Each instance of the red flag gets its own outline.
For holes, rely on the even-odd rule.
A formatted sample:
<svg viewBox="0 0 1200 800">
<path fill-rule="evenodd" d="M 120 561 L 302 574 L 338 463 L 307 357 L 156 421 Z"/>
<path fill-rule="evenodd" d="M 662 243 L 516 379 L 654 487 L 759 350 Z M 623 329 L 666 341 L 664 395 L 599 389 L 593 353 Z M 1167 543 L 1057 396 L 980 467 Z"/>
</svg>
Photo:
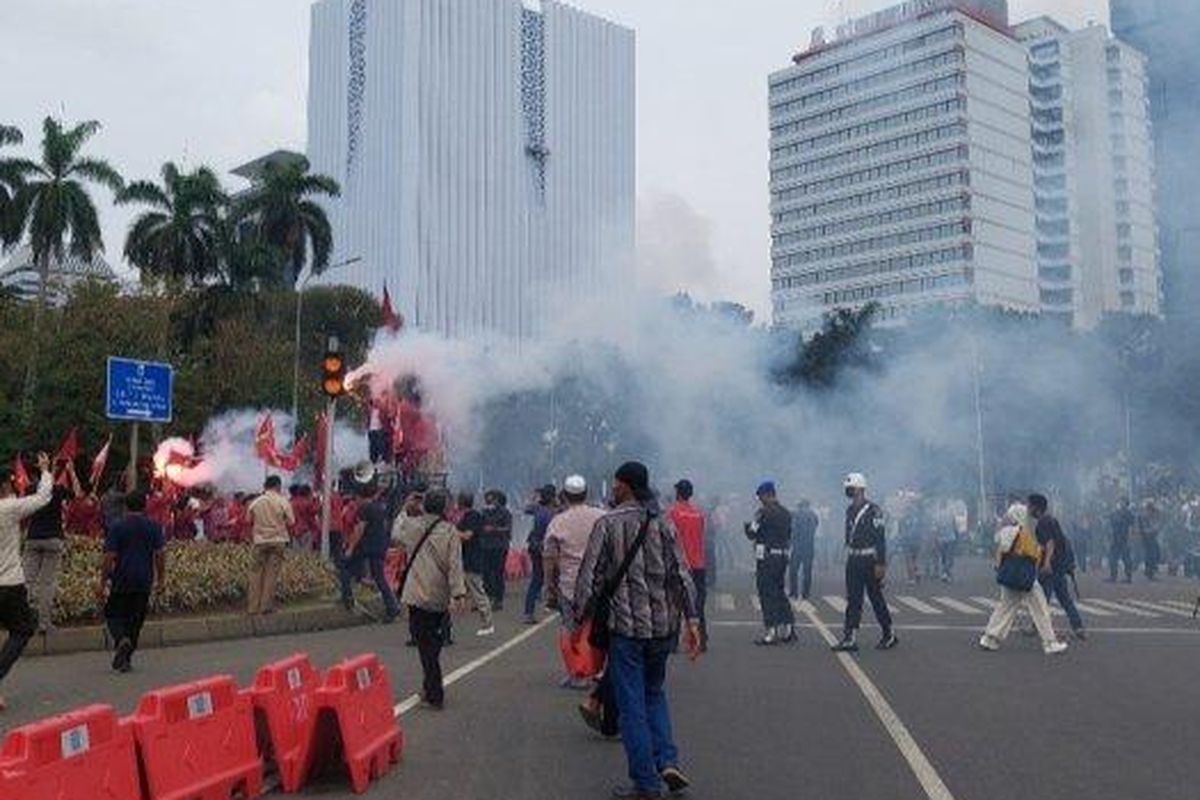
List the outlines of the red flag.
<svg viewBox="0 0 1200 800">
<path fill-rule="evenodd" d="M 296 471 L 307 456 L 309 444 L 308 436 L 304 435 L 295 443 L 290 451 L 286 453 L 274 453 L 273 466 L 278 468 L 290 472 Z"/>
<path fill-rule="evenodd" d="M 52 460 L 57 463 L 60 462 L 75 461 L 79 454 L 79 448 L 77 428 L 73 427 L 66 436 Z"/>
<path fill-rule="evenodd" d="M 268 413 L 259 423 L 255 436 L 255 452 L 259 459 L 270 464 L 276 455 L 275 431 L 272 417 Z"/>
<path fill-rule="evenodd" d="M 398 315 L 394 310 L 389 292 L 385 282 L 383 288 L 382 312 L 383 318 L 383 324 L 390 332 L 395 333 L 399 332 L 403 328 L 404 322 L 402 316 Z"/>
<path fill-rule="evenodd" d="M 90 485 L 91 491 L 95 492 L 98 490 L 99 482 L 105 470 L 110 451 L 112 440 L 111 432 L 106 442 L 93 461 L 90 476 Z"/>
<path fill-rule="evenodd" d="M 30 478 L 26 470 L 24 462 L 20 453 L 18 453 L 14 460 L 11 479 L 15 490 L 18 496 L 24 496 L 27 492 L 31 483 Z"/>
</svg>

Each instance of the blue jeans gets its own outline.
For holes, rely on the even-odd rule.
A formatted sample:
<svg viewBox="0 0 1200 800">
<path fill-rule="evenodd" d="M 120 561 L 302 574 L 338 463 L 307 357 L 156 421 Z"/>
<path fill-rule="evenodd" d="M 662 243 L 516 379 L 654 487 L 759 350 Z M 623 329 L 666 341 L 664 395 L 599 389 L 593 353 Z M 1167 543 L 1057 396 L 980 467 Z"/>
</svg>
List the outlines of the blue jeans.
<svg viewBox="0 0 1200 800">
<path fill-rule="evenodd" d="M 384 603 L 386 615 L 392 619 L 399 614 L 399 603 L 386 578 L 384 557 L 370 557 L 350 555 L 340 564 L 339 573 L 342 601 L 348 603 L 352 601 L 352 582 L 361 578 L 364 573 L 364 566 L 368 569 Z"/>
<path fill-rule="evenodd" d="M 673 637 L 658 639 L 631 639 L 615 635 L 611 639 L 608 665 L 618 708 L 622 738 L 629 768 L 629 776 L 638 790 L 651 793 L 662 792 L 663 784 L 660 774 L 664 768 L 677 766 L 678 755 L 673 739 L 667 698 L 664 689 L 667 662 L 675 642 Z"/>
<path fill-rule="evenodd" d="M 531 575 L 524 602 L 524 612 L 526 617 L 534 616 L 544 583 L 544 567 L 541 549 L 536 550 L 530 549 L 529 553 L 531 564 Z"/>
<path fill-rule="evenodd" d="M 1055 572 L 1048 575 L 1039 575 L 1039 582 L 1048 600 L 1056 599 L 1066 614 L 1073 630 L 1080 630 L 1084 627 L 1082 619 L 1070 590 L 1069 581 L 1067 573 Z"/>
</svg>

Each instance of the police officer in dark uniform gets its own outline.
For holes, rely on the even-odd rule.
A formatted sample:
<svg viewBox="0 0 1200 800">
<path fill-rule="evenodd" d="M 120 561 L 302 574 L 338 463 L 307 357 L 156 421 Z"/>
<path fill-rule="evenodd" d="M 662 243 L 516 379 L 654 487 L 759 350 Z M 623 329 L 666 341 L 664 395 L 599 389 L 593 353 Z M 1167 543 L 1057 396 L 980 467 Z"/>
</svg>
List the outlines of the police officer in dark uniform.
<svg viewBox="0 0 1200 800">
<path fill-rule="evenodd" d="M 856 634 L 861 622 L 864 591 L 869 598 L 882 633 L 877 649 L 886 650 L 894 648 L 899 642 L 892 629 L 892 620 L 882 590 L 886 569 L 886 551 L 885 522 L 882 509 L 866 498 L 867 479 L 860 473 L 851 473 L 844 479 L 844 491 L 851 502 L 846 511 L 845 540 L 848 554 L 846 568 L 847 605 L 843 638 L 831 648 L 839 652 L 856 652 L 858 648 Z"/>
<path fill-rule="evenodd" d="M 791 513 L 778 502 L 774 482 L 766 481 L 759 486 L 756 493 L 761 505 L 753 523 L 747 523 L 745 527 L 746 536 L 755 544 L 756 570 L 756 585 L 762 611 L 765 634 L 755 644 L 768 646 L 796 641 L 793 612 L 785 591 L 785 578 L 788 565 L 792 520 Z"/>
</svg>

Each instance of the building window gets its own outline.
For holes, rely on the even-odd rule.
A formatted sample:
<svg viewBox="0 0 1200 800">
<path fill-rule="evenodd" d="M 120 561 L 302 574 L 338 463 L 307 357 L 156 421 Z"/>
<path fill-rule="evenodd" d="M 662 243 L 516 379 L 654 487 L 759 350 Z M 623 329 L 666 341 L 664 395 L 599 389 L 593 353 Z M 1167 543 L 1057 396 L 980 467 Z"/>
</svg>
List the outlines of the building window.
<svg viewBox="0 0 1200 800">
<path fill-rule="evenodd" d="M 1060 46 L 1058 40 L 1050 40 L 1045 42 L 1034 45 L 1030 50 L 1031 54 L 1036 58 L 1040 60 L 1052 59 L 1060 55 Z"/>
<path fill-rule="evenodd" d="M 348 179 L 353 172 L 361 146 L 361 132 L 362 112 L 365 94 L 366 68 L 367 6 L 366 0 L 353 0 L 349 9 L 348 40 L 349 64 L 347 94 L 347 140 L 346 173 Z"/>
<path fill-rule="evenodd" d="M 526 150 L 529 160 L 535 196 L 544 203 L 546 188 L 546 162 L 548 154 L 545 141 L 545 27 L 543 14 L 533 9 L 523 8 L 521 19 L 521 97 L 526 136 Z"/>
<path fill-rule="evenodd" d="M 1132 284 L 1134 277 L 1134 271 L 1130 268 L 1121 268 L 1119 271 L 1119 279 L 1122 284 Z"/>
<path fill-rule="evenodd" d="M 1123 308 L 1132 308 L 1135 304 L 1135 297 L 1133 291 L 1122 291 L 1120 294 L 1120 301 Z"/>
</svg>

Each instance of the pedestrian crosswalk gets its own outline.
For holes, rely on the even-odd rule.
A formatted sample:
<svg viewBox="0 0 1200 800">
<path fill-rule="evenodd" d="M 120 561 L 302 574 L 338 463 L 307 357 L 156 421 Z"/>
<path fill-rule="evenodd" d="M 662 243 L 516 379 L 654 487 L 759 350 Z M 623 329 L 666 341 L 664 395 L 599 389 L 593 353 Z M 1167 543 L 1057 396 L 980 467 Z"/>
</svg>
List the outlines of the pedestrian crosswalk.
<svg viewBox="0 0 1200 800">
<path fill-rule="evenodd" d="M 945 595 L 922 597 L 912 595 L 894 595 L 887 598 L 890 611 L 900 621 L 912 621 L 922 617 L 947 620 L 955 616 L 974 617 L 979 622 L 997 606 L 996 599 L 985 596 L 954 597 Z M 1092 617 L 1098 622 L 1112 622 L 1121 617 L 1148 620 L 1164 620 L 1192 617 L 1192 605 L 1178 600 L 1151 600 L 1123 598 L 1113 600 L 1089 597 L 1083 601 L 1076 600 L 1076 605 L 1084 618 Z M 713 593 L 710 602 L 710 615 L 715 610 L 719 614 L 752 614 L 756 617 L 761 614 L 762 604 L 755 594 L 740 596 L 730 593 Z M 796 613 L 804 613 L 844 615 L 847 605 L 846 599 L 839 595 L 824 595 L 810 600 L 792 599 L 791 604 Z M 1056 618 L 1065 616 L 1063 611 L 1056 603 L 1051 605 L 1051 612 Z M 864 614 L 869 617 L 871 613 L 869 603 L 864 598 Z"/>
</svg>

